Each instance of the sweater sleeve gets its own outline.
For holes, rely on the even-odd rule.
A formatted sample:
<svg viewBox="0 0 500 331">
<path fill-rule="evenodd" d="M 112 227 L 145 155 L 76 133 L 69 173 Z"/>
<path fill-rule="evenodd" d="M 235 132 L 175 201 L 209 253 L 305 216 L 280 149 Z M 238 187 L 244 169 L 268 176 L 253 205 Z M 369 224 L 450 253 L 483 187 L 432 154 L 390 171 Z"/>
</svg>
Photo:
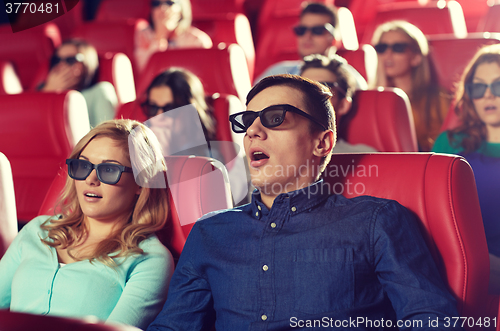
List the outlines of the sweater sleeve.
<svg viewBox="0 0 500 331">
<path fill-rule="evenodd" d="M 172 256 L 168 250 L 155 237 L 148 239 L 147 243 L 142 248 L 146 254 L 136 263 L 131 266 L 127 272 L 127 282 L 118 302 L 106 322 L 122 323 L 135 326 L 144 329 L 149 325 L 160 311 L 166 299 L 169 282 L 173 273 L 174 265 Z"/>
<path fill-rule="evenodd" d="M 452 147 L 448 137 L 448 131 L 445 131 L 440 134 L 437 138 L 432 149 L 432 151 L 437 153 L 454 154 L 458 154 L 462 151 L 460 149 Z"/>
</svg>

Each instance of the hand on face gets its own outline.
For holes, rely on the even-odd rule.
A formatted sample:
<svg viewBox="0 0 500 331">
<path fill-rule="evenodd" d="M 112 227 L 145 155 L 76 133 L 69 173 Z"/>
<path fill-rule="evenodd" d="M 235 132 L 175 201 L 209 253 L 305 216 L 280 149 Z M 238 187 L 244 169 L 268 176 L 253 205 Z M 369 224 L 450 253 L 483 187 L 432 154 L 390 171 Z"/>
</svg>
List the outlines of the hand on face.
<svg viewBox="0 0 500 331">
<path fill-rule="evenodd" d="M 82 73 L 81 67 L 76 65 L 70 66 L 60 63 L 51 69 L 47 77 L 46 83 L 43 89 L 45 91 L 61 91 L 73 89 L 77 89 L 80 84 Z"/>
</svg>

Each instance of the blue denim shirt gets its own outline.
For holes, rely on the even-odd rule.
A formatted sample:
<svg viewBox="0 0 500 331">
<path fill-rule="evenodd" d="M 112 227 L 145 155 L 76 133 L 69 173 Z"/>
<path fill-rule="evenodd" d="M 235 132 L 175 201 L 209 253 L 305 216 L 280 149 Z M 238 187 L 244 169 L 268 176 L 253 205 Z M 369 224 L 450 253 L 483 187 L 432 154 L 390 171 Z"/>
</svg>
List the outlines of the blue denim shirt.
<svg viewBox="0 0 500 331">
<path fill-rule="evenodd" d="M 278 195 L 269 211 L 260 201 L 260 196 L 254 194 L 250 204 L 229 210 L 213 213 L 195 224 L 189 236 L 171 281 L 167 301 L 162 311 L 147 330 L 210 330 L 214 322 L 217 330 L 279 330 L 298 329 L 302 326 L 308 329 L 376 329 L 390 322 L 395 326 L 398 320 L 422 321 L 422 329 L 430 329 L 429 322 L 439 317 L 441 325 L 445 316 L 458 316 L 455 301 L 445 287 L 412 214 L 395 201 L 365 196 L 351 199 L 338 195 L 329 195 L 320 180 L 306 189 Z"/>
</svg>

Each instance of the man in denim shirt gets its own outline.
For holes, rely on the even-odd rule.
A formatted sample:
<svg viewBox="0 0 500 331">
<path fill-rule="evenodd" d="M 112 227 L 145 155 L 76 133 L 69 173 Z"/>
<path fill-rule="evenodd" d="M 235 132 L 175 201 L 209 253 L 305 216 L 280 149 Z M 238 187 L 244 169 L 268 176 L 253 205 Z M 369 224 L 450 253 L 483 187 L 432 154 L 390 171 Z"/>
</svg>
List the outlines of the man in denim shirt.
<svg viewBox="0 0 500 331">
<path fill-rule="evenodd" d="M 454 300 L 445 287 L 412 215 L 395 201 L 369 197 L 347 199 L 342 196 L 329 194 L 319 177 L 329 160 L 335 141 L 335 123 L 333 109 L 329 101 L 330 91 L 320 84 L 292 75 L 266 77 L 250 91 L 247 98 L 248 111 L 230 116 L 234 132 L 245 132 L 244 145 L 255 190 L 250 204 L 230 210 L 211 213 L 195 224 L 188 238 L 170 284 L 168 299 L 162 311 L 147 330 L 210 330 L 215 323 L 217 331 L 357 328 L 362 329 L 379 329 L 398 326 L 402 329 L 436 329 L 438 324 L 444 330 L 444 318 L 458 316 Z"/>
</svg>

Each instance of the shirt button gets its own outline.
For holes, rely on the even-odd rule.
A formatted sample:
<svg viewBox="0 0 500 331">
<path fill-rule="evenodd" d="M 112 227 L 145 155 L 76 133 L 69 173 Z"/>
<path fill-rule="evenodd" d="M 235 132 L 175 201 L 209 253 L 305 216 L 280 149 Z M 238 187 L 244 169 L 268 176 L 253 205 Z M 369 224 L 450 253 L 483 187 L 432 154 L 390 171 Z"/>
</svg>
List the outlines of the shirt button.
<svg viewBox="0 0 500 331">
<path fill-rule="evenodd" d="M 273 228 L 276 228 L 276 223 L 272 222 L 274 223 L 272 223 L 269 225 Z"/>
<path fill-rule="evenodd" d="M 256 212 L 255 216 L 256 215 L 257 218 L 259 216 L 259 212 Z"/>
<path fill-rule="evenodd" d="M 294 205 L 291 209 L 292 212 L 295 212 L 297 209 Z"/>
<path fill-rule="evenodd" d="M 267 315 L 263 314 L 261 317 L 262 320 L 265 321 L 267 320 Z"/>
<path fill-rule="evenodd" d="M 270 268 L 266 265 L 265 265 L 261 268 L 265 271 L 266 271 Z"/>
<path fill-rule="evenodd" d="M 261 210 L 261 206 L 259 204 L 257 207 L 259 211 Z"/>
</svg>

